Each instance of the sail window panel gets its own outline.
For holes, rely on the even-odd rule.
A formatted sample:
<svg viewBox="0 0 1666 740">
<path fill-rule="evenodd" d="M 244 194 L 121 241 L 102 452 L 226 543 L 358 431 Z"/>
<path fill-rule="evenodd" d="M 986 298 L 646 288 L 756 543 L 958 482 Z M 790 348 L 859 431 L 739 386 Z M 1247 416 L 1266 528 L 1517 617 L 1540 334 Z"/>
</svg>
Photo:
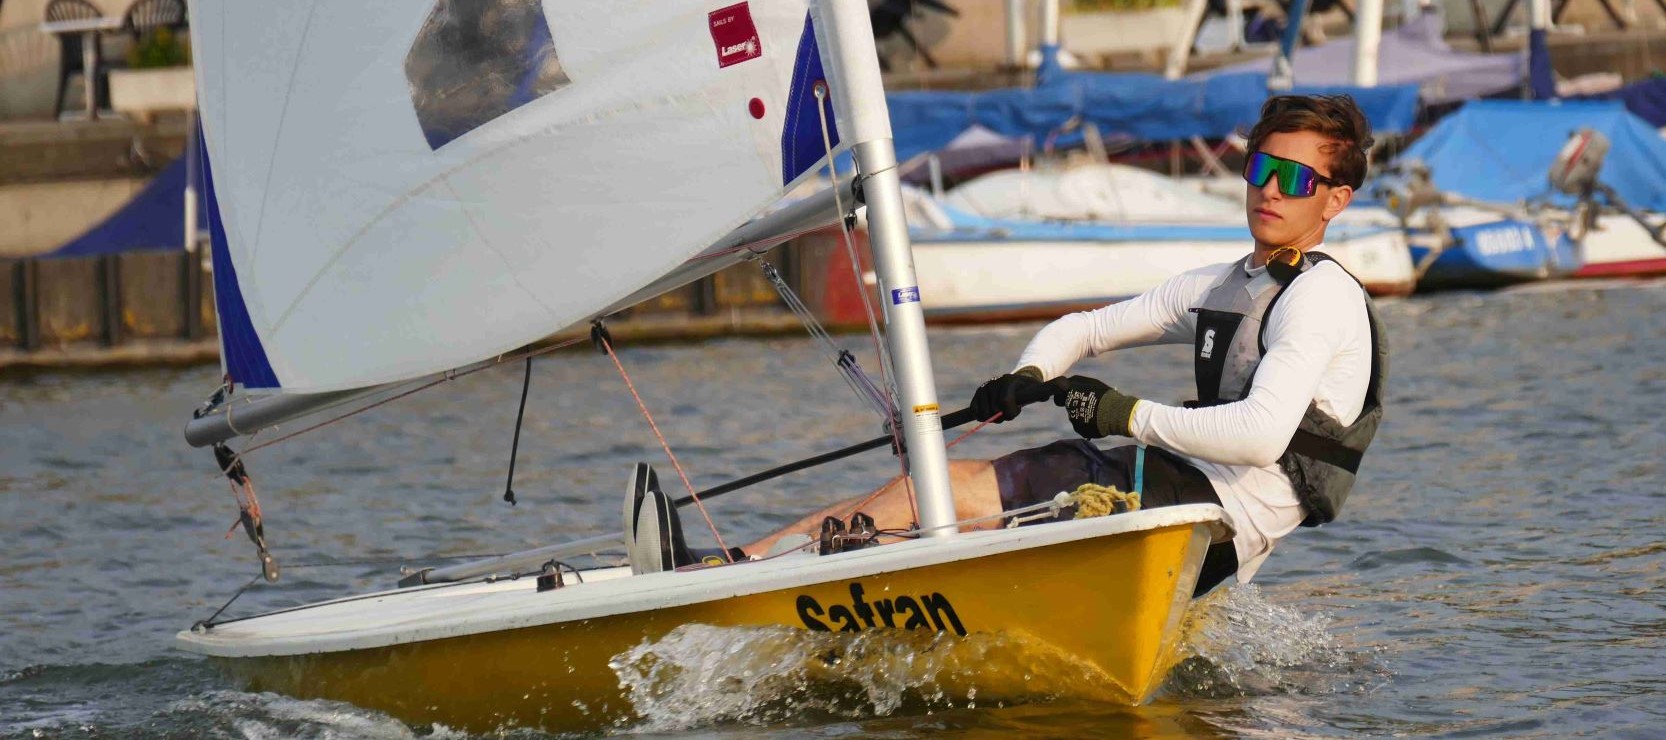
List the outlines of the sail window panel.
<svg viewBox="0 0 1666 740">
<path fill-rule="evenodd" d="M 404 65 L 418 122 L 431 149 L 436 150 L 461 136 L 539 98 L 571 84 L 553 45 L 551 32 L 539 0 L 438 0 L 412 45 Z"/>
</svg>

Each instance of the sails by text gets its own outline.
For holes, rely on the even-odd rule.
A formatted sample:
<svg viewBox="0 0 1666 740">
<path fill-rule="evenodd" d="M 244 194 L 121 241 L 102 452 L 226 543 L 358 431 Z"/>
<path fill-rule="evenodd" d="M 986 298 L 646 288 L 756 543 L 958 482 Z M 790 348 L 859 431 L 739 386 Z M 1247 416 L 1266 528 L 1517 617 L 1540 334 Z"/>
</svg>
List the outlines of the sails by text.
<svg viewBox="0 0 1666 740">
<path fill-rule="evenodd" d="M 718 68 L 723 68 L 762 56 L 761 41 L 752 18 L 748 2 L 742 2 L 709 13 L 708 18 L 711 35 L 717 51 Z"/>
<path fill-rule="evenodd" d="M 864 587 L 859 583 L 850 583 L 849 588 L 850 604 L 834 603 L 825 606 L 809 594 L 800 594 L 796 600 L 797 613 L 806 628 L 817 631 L 858 632 L 874 628 L 931 629 L 938 631 L 951 631 L 963 637 L 967 632 L 949 599 L 941 593 L 934 592 L 916 597 L 904 595 L 891 599 L 866 600 Z"/>
</svg>

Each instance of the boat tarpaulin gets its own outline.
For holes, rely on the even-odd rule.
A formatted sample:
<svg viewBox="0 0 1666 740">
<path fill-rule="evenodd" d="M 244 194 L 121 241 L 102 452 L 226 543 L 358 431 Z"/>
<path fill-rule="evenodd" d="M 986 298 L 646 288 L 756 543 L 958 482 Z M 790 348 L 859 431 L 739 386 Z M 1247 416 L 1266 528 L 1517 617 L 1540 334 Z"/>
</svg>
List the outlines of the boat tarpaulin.
<svg viewBox="0 0 1666 740">
<path fill-rule="evenodd" d="M 1438 9 L 1430 8 L 1413 21 L 1383 34 L 1379 46 L 1379 82 L 1383 85 L 1416 85 L 1421 89 L 1423 102 L 1433 104 L 1472 99 L 1519 87 L 1526 76 L 1527 60 L 1519 53 L 1482 54 L 1453 51 L 1444 40 L 1444 19 Z M 1351 81 L 1356 42 L 1351 36 L 1316 46 L 1299 49 L 1291 56 L 1295 82 L 1299 85 L 1340 85 Z M 1264 58 L 1193 75 L 1202 78 L 1226 74 L 1252 72 L 1269 73 L 1272 69 L 1272 58 Z"/>
<path fill-rule="evenodd" d="M 96 256 L 137 250 L 183 250 L 185 242 L 185 209 L 184 198 L 188 170 L 186 158 L 180 157 L 160 171 L 139 193 L 114 213 L 79 236 L 42 257 L 52 258 Z M 198 187 L 198 222 L 204 234 L 207 230 L 206 211 L 201 205 L 202 193 Z"/>
<path fill-rule="evenodd" d="M 1431 167 L 1433 182 L 1440 189 L 1476 199 L 1495 202 L 1512 202 L 1543 197 L 1552 192 L 1548 180 L 1549 168 L 1568 137 L 1581 128 L 1592 128 L 1607 137 L 1612 145 L 1598 178 L 1633 206 L 1666 211 L 1666 142 L 1654 127 L 1628 112 L 1622 102 L 1524 101 L 1479 100 L 1471 102 L 1445 118 L 1401 155 L 1401 161 L 1417 159 Z M 1558 194 L 1554 202 L 1571 203 L 1574 198 Z"/>
<path fill-rule="evenodd" d="M 1268 95 L 1266 73 L 1223 74 L 1202 79 L 1168 80 L 1153 74 L 1076 72 L 1059 74 L 1045 85 L 1031 89 L 1002 89 L 980 92 L 897 92 L 887 96 L 899 158 L 905 158 L 942 148 L 975 125 L 1005 137 L 1033 139 L 1036 143 L 1066 146 L 1080 141 L 1083 124 L 1091 123 L 1106 137 L 1123 136 L 1145 141 L 1168 141 L 1193 137 L 1220 138 L 1249 130 Z M 1418 92 L 1416 86 L 1383 86 L 1372 88 L 1328 86 L 1297 86 L 1292 92 L 1300 94 L 1353 94 L 1378 132 L 1399 132 L 1411 128 L 1417 112 Z"/>
</svg>

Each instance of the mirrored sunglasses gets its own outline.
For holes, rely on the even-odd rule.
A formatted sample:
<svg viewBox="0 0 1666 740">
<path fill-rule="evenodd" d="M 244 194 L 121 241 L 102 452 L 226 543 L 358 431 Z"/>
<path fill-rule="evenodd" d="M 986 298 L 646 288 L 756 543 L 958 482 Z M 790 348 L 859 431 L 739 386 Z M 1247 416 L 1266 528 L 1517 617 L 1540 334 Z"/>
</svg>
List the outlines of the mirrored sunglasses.
<svg viewBox="0 0 1666 740">
<path fill-rule="evenodd" d="M 1243 174 L 1245 180 L 1254 187 L 1264 187 L 1268 179 L 1276 175 L 1279 191 L 1286 196 L 1300 198 L 1313 196 L 1320 182 L 1335 187 L 1343 184 L 1339 181 L 1321 175 L 1312 167 L 1298 162 L 1257 151 L 1248 157 Z"/>
</svg>

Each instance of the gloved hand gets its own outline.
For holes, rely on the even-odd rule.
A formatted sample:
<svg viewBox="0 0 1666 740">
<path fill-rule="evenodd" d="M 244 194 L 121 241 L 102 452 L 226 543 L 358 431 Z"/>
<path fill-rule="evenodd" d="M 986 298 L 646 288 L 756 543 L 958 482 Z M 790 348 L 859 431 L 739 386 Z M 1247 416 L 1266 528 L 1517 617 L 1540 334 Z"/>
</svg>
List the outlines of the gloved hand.
<svg viewBox="0 0 1666 740">
<path fill-rule="evenodd" d="M 1130 436 L 1131 419 L 1135 406 L 1140 399 L 1124 394 L 1096 379 L 1078 375 L 1051 381 L 1059 389 L 1054 398 L 1055 404 L 1064 407 L 1075 431 L 1084 438 L 1095 439 L 1113 435 Z"/>
<path fill-rule="evenodd" d="M 1030 365 L 1013 372 L 993 378 L 980 385 L 974 394 L 970 406 L 978 420 L 987 421 L 997 413 L 1001 415 L 996 424 L 1018 418 L 1023 404 L 1019 399 L 1020 392 L 1042 385 L 1044 380 L 1040 370 Z"/>
</svg>

